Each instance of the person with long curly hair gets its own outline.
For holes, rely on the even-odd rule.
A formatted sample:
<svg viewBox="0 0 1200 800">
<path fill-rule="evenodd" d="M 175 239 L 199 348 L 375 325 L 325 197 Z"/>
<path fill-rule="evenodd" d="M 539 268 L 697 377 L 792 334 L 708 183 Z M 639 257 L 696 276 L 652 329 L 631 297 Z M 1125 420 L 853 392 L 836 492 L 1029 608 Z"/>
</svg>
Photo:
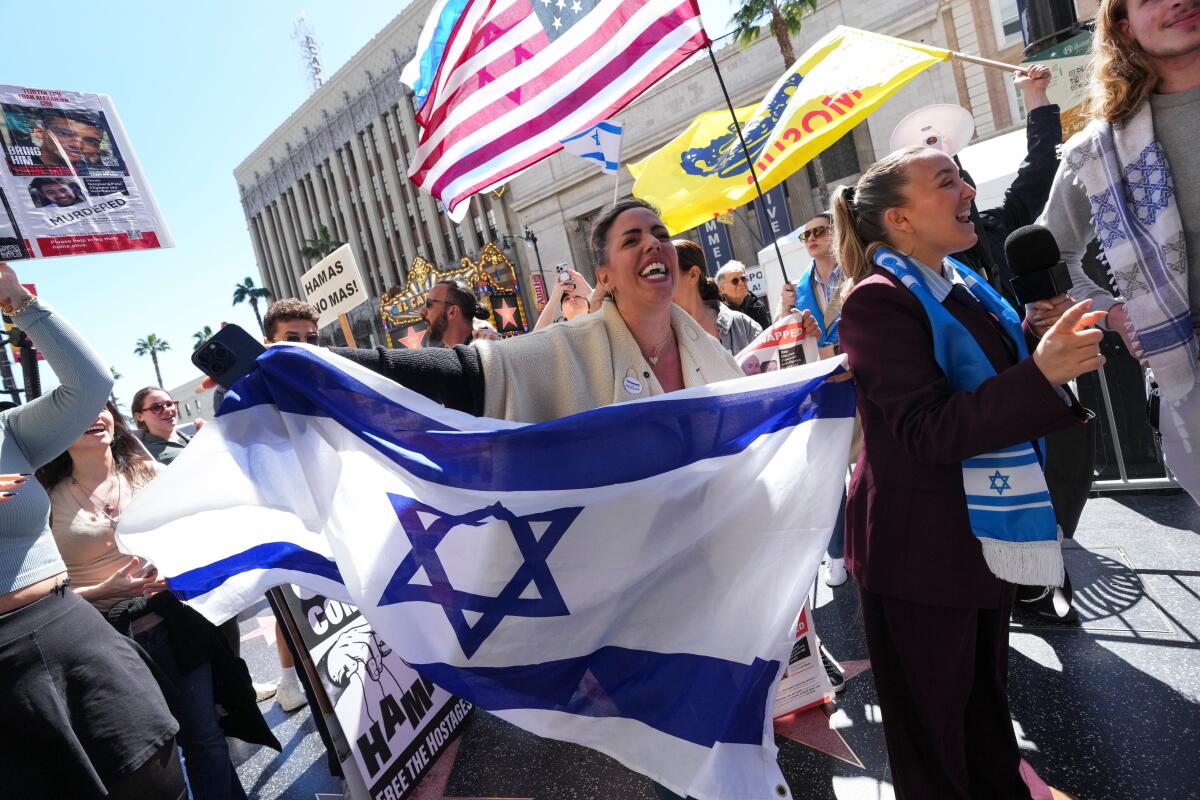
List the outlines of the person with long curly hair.
<svg viewBox="0 0 1200 800">
<path fill-rule="evenodd" d="M 1087 127 L 1066 142 L 1052 193 L 1040 222 L 1053 232 L 1072 274 L 1074 299 L 1092 298 L 1095 308 L 1109 311 L 1108 324 L 1122 335 L 1130 352 L 1150 370 L 1161 394 L 1157 424 L 1167 464 L 1190 495 L 1200 503 L 1200 229 L 1200 153 L 1192 138 L 1200 124 L 1200 3 L 1195 0 L 1102 0 L 1097 14 Z M 1092 238 L 1097 238 L 1118 298 L 1091 282 L 1082 271 L 1081 259 Z"/>
</svg>

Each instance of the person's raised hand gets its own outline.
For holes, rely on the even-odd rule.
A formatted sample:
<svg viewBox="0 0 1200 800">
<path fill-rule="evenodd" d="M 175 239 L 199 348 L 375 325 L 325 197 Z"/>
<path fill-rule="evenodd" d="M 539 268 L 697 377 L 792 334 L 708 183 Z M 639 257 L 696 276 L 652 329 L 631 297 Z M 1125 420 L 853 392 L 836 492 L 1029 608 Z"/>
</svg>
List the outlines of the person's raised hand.
<svg viewBox="0 0 1200 800">
<path fill-rule="evenodd" d="M 571 280 L 575 285 L 576 288 L 575 293 L 588 298 L 593 293 L 593 288 L 583 275 L 569 267 L 564 271 L 571 276 Z"/>
<path fill-rule="evenodd" d="M 1036 365 L 1050 384 L 1055 386 L 1063 384 L 1081 375 L 1103 366 L 1105 359 L 1100 353 L 1099 347 L 1104 331 L 1091 327 L 1105 317 L 1105 311 L 1090 311 L 1092 300 L 1085 300 L 1072 306 L 1055 322 L 1041 339 L 1032 356 Z"/>
<path fill-rule="evenodd" d="M 1117 303 L 1110 308 L 1107 321 L 1107 329 L 1115 331 L 1120 335 L 1128 351 L 1134 358 L 1144 362 L 1142 350 L 1134 335 L 1130 332 L 1131 324 L 1124 303 Z"/>
<path fill-rule="evenodd" d="M 812 313 L 807 309 L 793 309 L 793 313 L 801 314 L 801 322 L 804 332 L 806 338 L 821 339 L 821 331 Z"/>
<path fill-rule="evenodd" d="M 1014 86 L 1022 93 L 1025 106 L 1027 111 L 1050 104 L 1047 94 L 1047 90 L 1052 78 L 1052 74 L 1048 67 L 1041 64 L 1034 64 L 1018 71 L 1014 80 Z"/>
<path fill-rule="evenodd" d="M 781 301 L 780 308 L 785 310 L 794 308 L 796 304 L 796 290 L 793 284 L 786 282 L 781 289 Z"/>
<path fill-rule="evenodd" d="M 1038 300 L 1026 305 L 1026 316 L 1034 333 L 1039 337 L 1043 336 L 1050 328 L 1075 301 L 1068 295 L 1064 294 L 1057 297 L 1045 300 Z"/>
<path fill-rule="evenodd" d="M 0 308 L 6 308 L 18 305 L 25 299 L 30 296 L 29 292 L 22 286 L 15 272 L 6 262 L 0 262 Z"/>
</svg>

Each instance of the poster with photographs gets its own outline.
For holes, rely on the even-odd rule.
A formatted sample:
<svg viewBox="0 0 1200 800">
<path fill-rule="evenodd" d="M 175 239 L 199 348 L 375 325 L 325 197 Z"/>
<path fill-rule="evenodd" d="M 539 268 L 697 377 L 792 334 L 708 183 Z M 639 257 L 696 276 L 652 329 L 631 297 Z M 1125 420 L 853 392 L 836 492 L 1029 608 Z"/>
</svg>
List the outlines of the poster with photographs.
<svg viewBox="0 0 1200 800">
<path fill-rule="evenodd" d="M 781 318 L 763 332 L 740 352 L 735 357 L 744 374 L 753 375 L 818 361 L 818 352 L 815 340 L 805 337 L 801 315 L 793 313 Z"/>
<path fill-rule="evenodd" d="M 0 85 L 0 191 L 4 196 L 4 216 L 0 216 L 0 256 L 8 260 L 168 247 L 174 246 L 112 102 L 107 95 Z"/>
</svg>

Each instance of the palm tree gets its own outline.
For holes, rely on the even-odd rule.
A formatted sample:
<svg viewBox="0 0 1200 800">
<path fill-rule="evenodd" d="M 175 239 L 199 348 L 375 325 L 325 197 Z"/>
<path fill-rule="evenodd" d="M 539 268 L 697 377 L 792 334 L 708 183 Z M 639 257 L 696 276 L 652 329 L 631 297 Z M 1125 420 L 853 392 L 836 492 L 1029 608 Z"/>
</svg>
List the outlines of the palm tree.
<svg viewBox="0 0 1200 800">
<path fill-rule="evenodd" d="M 306 239 L 301 250 L 303 256 L 315 262 L 320 260 L 327 256 L 343 245 L 344 243 L 333 238 L 325 225 L 321 225 L 317 239 Z"/>
<path fill-rule="evenodd" d="M 194 350 L 198 349 L 202 344 L 215 334 L 209 325 L 205 325 L 201 330 L 192 334 L 195 341 L 193 347 Z"/>
<path fill-rule="evenodd" d="M 261 329 L 265 332 L 261 315 L 258 306 L 258 299 L 269 299 L 270 295 L 266 288 L 256 287 L 251 277 L 247 276 L 242 283 L 236 284 L 233 296 L 233 306 L 249 301 Z"/>
<path fill-rule="evenodd" d="M 165 388 L 162 379 L 158 359 L 158 353 L 170 350 L 170 345 L 166 340 L 159 338 L 156 334 L 150 333 L 145 338 L 137 341 L 135 347 L 135 355 L 142 356 L 149 354 L 152 359 L 159 387 Z"/>
<path fill-rule="evenodd" d="M 743 0 L 731 21 L 735 27 L 734 39 L 744 47 L 748 47 L 759 35 L 761 23 L 769 19 L 769 27 L 775 37 L 785 64 L 785 69 L 790 69 L 797 59 L 789 36 L 800 32 L 804 14 L 817 9 L 817 0 Z M 824 209 L 829 206 L 829 195 L 820 154 L 808 163 Z"/>
</svg>

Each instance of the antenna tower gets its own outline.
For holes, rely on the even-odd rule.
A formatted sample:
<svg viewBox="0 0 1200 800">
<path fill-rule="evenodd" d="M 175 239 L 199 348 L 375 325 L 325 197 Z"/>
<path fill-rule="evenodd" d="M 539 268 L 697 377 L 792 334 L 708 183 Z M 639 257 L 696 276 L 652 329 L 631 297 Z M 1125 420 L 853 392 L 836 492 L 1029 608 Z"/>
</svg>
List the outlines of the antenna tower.
<svg viewBox="0 0 1200 800">
<path fill-rule="evenodd" d="M 299 47 L 305 74 L 314 92 L 322 85 L 323 80 L 319 49 L 311 26 L 307 21 L 304 11 L 300 11 L 294 24 L 292 37 Z"/>
</svg>

